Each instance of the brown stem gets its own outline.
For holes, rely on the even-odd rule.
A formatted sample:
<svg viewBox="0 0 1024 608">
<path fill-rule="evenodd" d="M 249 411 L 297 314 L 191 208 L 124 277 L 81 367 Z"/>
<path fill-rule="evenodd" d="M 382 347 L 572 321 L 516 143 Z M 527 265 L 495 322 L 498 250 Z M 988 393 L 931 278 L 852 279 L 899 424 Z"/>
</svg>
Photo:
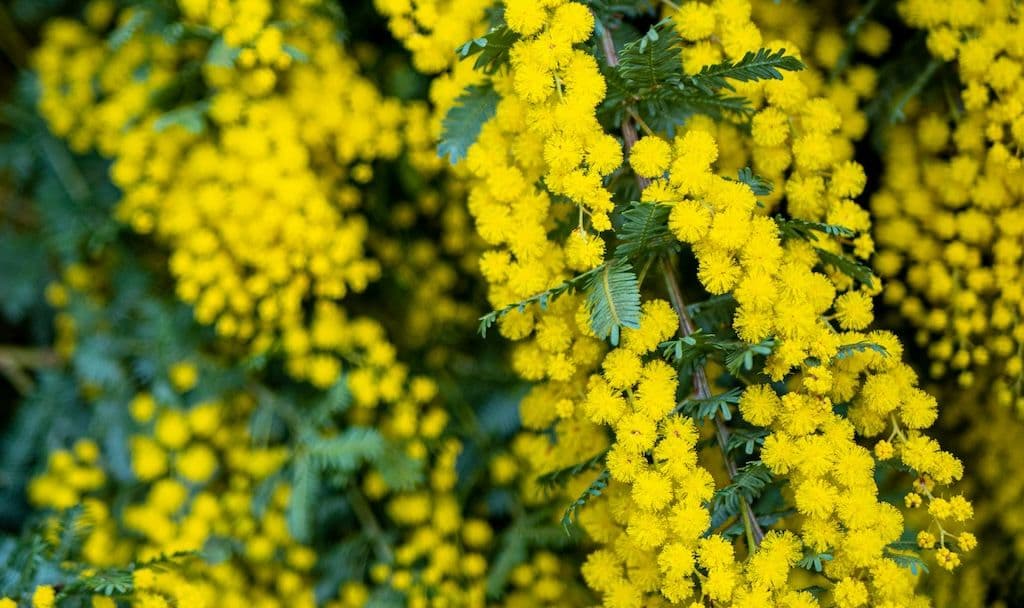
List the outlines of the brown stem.
<svg viewBox="0 0 1024 608">
<path fill-rule="evenodd" d="M 691 335 L 696 329 L 689 315 L 679 284 L 675 270 L 670 260 L 666 257 L 662 259 L 662 268 L 671 303 L 679 319 L 680 335 L 684 337 Z M 737 467 L 735 461 L 729 456 L 727 448 L 731 434 L 720 412 L 714 418 L 717 438 L 730 479 L 734 478 L 737 473 Z M 749 521 L 753 537 L 753 546 L 751 551 L 758 546 L 764 537 L 764 533 L 746 500 L 740 500 L 745 525 Z M 710 385 L 705 370 L 703 366 L 697 366 L 693 374 L 695 390 L 698 399 L 706 399 L 711 397 Z"/>
<path fill-rule="evenodd" d="M 13 346 L 0 346 L 0 374 L 3 374 L 19 393 L 23 395 L 30 393 L 34 388 L 34 382 L 27 370 L 49 367 L 57 364 L 59 360 L 53 351 L 46 349 L 35 349 Z"/>
<path fill-rule="evenodd" d="M 618 66 L 620 62 L 614 44 L 611 33 L 606 25 L 602 24 L 601 45 L 608 65 L 612 67 Z M 632 119 L 627 119 L 622 122 L 621 129 L 625 148 L 627 156 L 639 139 L 635 123 Z M 637 182 L 641 192 L 650 184 L 650 180 L 643 177 L 637 176 Z M 636 112 L 630 108 L 628 113 L 632 116 Z"/>
</svg>

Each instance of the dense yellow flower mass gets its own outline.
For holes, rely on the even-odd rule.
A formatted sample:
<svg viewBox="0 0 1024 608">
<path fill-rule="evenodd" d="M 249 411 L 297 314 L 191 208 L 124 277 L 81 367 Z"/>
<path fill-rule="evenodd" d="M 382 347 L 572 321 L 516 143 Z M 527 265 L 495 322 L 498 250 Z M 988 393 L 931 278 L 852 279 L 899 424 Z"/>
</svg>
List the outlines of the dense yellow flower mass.
<svg viewBox="0 0 1024 608">
<path fill-rule="evenodd" d="M 219 336 L 248 345 L 254 355 L 278 348 L 287 353 L 289 372 L 322 388 L 333 385 L 353 347 L 346 335 L 354 333 L 337 302 L 350 292 L 361 292 L 381 274 L 381 262 L 367 256 L 363 246 L 371 226 L 358 210 L 365 197 L 359 188 L 373 179 L 373 161 L 395 159 L 403 150 L 403 133 L 409 120 L 409 141 L 417 141 L 417 109 L 383 98 L 373 85 L 361 78 L 357 61 L 340 47 L 329 43 L 337 34 L 330 20 L 313 11 L 312 3 L 288 3 L 277 8 L 242 2 L 205 10 L 200 2 L 181 7 L 191 23 L 223 32 L 224 48 L 168 44 L 163 36 L 139 33 L 112 50 L 85 25 L 62 20 L 49 25 L 46 43 L 35 57 L 44 93 L 41 108 L 57 135 L 67 135 L 76 149 L 94 148 L 115 159 L 110 176 L 125 193 L 117 215 L 141 234 L 152 233 L 171 249 L 170 270 L 177 280 L 177 295 L 193 305 L 198 322 L 215 325 Z M 203 84 L 211 95 L 177 110 L 164 112 L 148 100 L 177 94 Z M 283 22 L 303 22 L 303 28 L 286 28 Z M 119 19 L 134 18 L 126 11 Z"/>
<path fill-rule="evenodd" d="M 974 395 L 922 387 L 896 327 L 876 325 L 876 300 L 911 321 L 935 379 L 955 370 L 963 387 L 994 382 L 995 399 L 981 408 L 1002 427 L 1020 427 L 1007 404 L 1021 404 L 1020 202 L 1024 201 L 1024 41 L 1019 7 L 1009 0 L 901 1 L 890 16 L 880 4 L 746 0 L 606 3 L 596 0 L 142 1 L 91 0 L 78 17 L 49 20 L 32 55 L 39 114 L 77 158 L 100 159 L 116 194 L 109 242 L 59 261 L 59 277 L 44 293 L 54 313 L 53 350 L 78 413 L 42 453 L 23 485 L 57 566 L 33 574 L 0 608 L 48 608 L 79 599 L 96 607 L 552 607 L 907 607 L 983 605 L 993 562 L 1024 557 L 1018 482 L 1000 477 L 1015 450 L 1015 432 L 991 441 L 977 423 L 950 443 L 979 463 L 976 475 L 931 435 L 948 397 L 954 404 L 939 428 L 978 416 Z M 923 31 L 909 92 L 894 87 L 891 58 L 918 43 L 892 39 L 904 25 Z M 1013 542 L 976 559 L 992 527 Z M 899 124 L 878 123 L 895 91 L 906 96 L 889 110 Z M 867 135 L 885 143 L 874 159 Z"/>
<path fill-rule="evenodd" d="M 1024 59 L 1020 6 L 1010 2 L 936 4 L 924 2 L 903 2 L 899 10 L 909 25 L 927 31 L 927 48 L 934 57 L 928 69 L 935 71 L 950 60 L 957 81 L 948 101 L 928 101 L 908 107 L 909 121 L 890 130 L 883 189 L 872 199 L 872 211 L 878 218 L 876 231 L 881 250 L 874 264 L 883 276 L 892 277 L 885 298 L 918 328 L 918 343 L 927 348 L 933 376 L 955 375 L 962 387 L 972 385 L 978 372 L 993 367 L 1002 377 L 995 383 L 993 395 L 1003 406 L 1024 407 L 1021 394 L 1020 251 L 1024 197 L 1024 166 L 1020 155 L 1024 144 L 1024 88 L 1019 77 Z"/>
<path fill-rule="evenodd" d="M 742 605 L 815 605 L 815 597 L 787 586 L 790 571 L 808 550 L 832 555 L 824 570 L 840 605 L 907 605 L 926 601 L 914 596 L 913 582 L 885 552 L 904 532 L 900 510 L 879 499 L 874 474 L 876 459 L 854 439 L 888 434 L 879 461 L 895 457 L 923 476 L 919 487 L 943 536 L 940 561 L 952 569 L 956 557 L 945 548 L 971 549 L 968 534 L 957 544 L 946 527 L 970 518 L 970 506 L 958 496 L 950 502 L 933 494 L 934 484 L 948 484 L 963 475 L 961 463 L 920 432 L 936 420 L 935 400 L 916 387 L 915 373 L 899 361 L 903 349 L 892 334 L 860 332 L 871 324 L 876 282 L 859 283 L 826 265 L 822 273 L 816 248 L 866 257 L 873 251 L 868 214 L 853 202 L 865 186 L 864 170 L 854 161 L 851 137 L 863 135 L 863 126 L 843 129 L 844 115 L 828 98 L 814 95 L 824 84 L 812 73 L 736 87 L 757 109 L 749 136 L 732 124 L 692 118 L 673 140 L 648 132 L 630 151 L 630 165 L 646 182 L 641 200 L 670 206 L 669 228 L 697 257 L 700 281 L 710 294 L 733 294 L 739 306 L 733 320 L 738 336 L 752 345 L 770 338 L 778 342 L 765 367 L 772 380 L 788 382 L 783 396 L 770 384 L 754 384 L 744 392 L 738 408 L 748 422 L 769 428 L 760 458 L 771 473 L 788 479 L 798 514 L 789 533 L 769 532 L 741 563 L 732 544 L 719 535 L 705 536 L 711 522 L 707 505 L 717 485 L 694 449 L 699 433 L 692 423 L 676 416 L 676 370 L 651 352 L 687 324 L 664 299 L 645 301 L 639 330 L 625 330 L 622 346 L 603 356 L 578 297 L 564 296 L 546 308 L 510 312 L 498 322 L 503 336 L 523 340 L 513 360 L 522 377 L 540 382 L 522 406 L 523 425 L 543 431 L 554 424 L 555 444 L 543 433 L 530 437 L 529 464 L 537 472 L 549 471 L 590 456 L 610 443 L 597 428 L 606 424 L 614 433 L 606 460 L 611 482 L 600 498 L 592 499 L 580 513 L 582 528 L 603 547 L 589 556 L 582 576 L 610 607 L 630 607 L 702 597 Z M 616 170 L 618 150 L 604 149 L 610 137 L 594 123 L 594 92 L 604 91 L 596 65 L 580 56 L 567 27 L 591 25 L 575 3 L 508 4 L 508 26 L 524 37 L 512 48 L 510 70 L 492 78 L 501 101 L 466 160 L 477 181 L 469 200 L 481 236 L 494 247 L 480 261 L 496 308 L 515 302 L 602 262 L 603 256 L 580 256 L 581 241 L 608 229 L 601 176 Z M 685 4 L 678 11 L 686 71 L 767 46 L 793 49 L 792 43 L 763 41 L 747 3 Z M 761 210 L 768 205 L 784 205 L 791 217 L 846 227 L 845 241 L 784 239 L 778 224 Z M 749 164 L 777 185 L 761 204 L 749 186 L 723 177 Z M 839 350 L 867 341 L 883 345 L 881 352 Z M 575 227 L 562 242 L 550 235 L 563 221 Z M 837 403 L 850 403 L 846 417 L 834 411 Z M 851 92 L 846 110 L 856 112 L 857 95 Z M 575 83 L 590 82 L 583 96 Z"/>
</svg>

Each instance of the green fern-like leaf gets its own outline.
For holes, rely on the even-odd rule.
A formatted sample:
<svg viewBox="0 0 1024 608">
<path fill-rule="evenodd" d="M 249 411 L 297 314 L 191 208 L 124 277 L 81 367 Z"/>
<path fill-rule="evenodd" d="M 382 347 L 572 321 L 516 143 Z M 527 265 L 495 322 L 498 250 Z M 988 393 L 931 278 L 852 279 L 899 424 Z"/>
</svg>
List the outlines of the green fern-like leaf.
<svg viewBox="0 0 1024 608">
<path fill-rule="evenodd" d="M 768 357 L 772 352 L 776 342 L 772 339 L 766 339 L 761 342 L 756 344 L 737 343 L 735 347 L 728 350 L 725 359 L 726 368 L 734 375 L 738 374 L 742 371 L 749 371 L 753 370 L 755 357 Z"/>
<path fill-rule="evenodd" d="M 469 149 L 476 141 L 484 124 L 495 115 L 500 97 L 490 84 L 469 86 L 457 100 L 455 105 L 450 109 L 442 123 L 443 132 L 438 148 L 439 156 L 447 157 L 453 165 L 464 159 Z"/>
<path fill-rule="evenodd" d="M 838 360 L 844 359 L 854 355 L 854 354 L 871 350 L 876 352 L 883 356 L 888 356 L 888 351 L 884 346 L 868 341 L 861 341 L 851 344 L 847 344 L 840 346 L 834 358 Z"/>
<path fill-rule="evenodd" d="M 738 426 L 733 428 L 727 443 L 727 450 L 730 454 L 742 452 L 747 455 L 752 455 L 754 451 L 758 446 L 763 444 L 765 439 L 770 432 L 766 429 L 755 427 L 750 427 Z"/>
<path fill-rule="evenodd" d="M 609 471 L 605 468 L 576 500 L 567 507 L 563 515 L 561 522 L 566 534 L 571 534 L 571 530 L 578 512 L 582 508 L 592 499 L 601 495 L 609 483 Z"/>
<path fill-rule="evenodd" d="M 664 358 L 673 363 L 680 369 L 691 370 L 704 365 L 708 357 L 715 353 L 727 351 L 736 341 L 730 340 L 723 340 L 716 335 L 701 328 L 689 335 L 677 338 L 664 342 L 660 345 Z"/>
<path fill-rule="evenodd" d="M 730 325 L 736 310 L 737 303 L 731 294 L 713 296 L 706 300 L 689 304 L 687 310 L 691 319 L 704 332 L 713 333 L 720 328 Z"/>
<path fill-rule="evenodd" d="M 731 405 L 738 404 L 743 391 L 742 388 L 737 387 L 720 394 L 705 398 L 697 399 L 686 399 L 676 407 L 676 411 L 697 421 L 710 420 L 720 414 L 725 420 L 731 420 L 732 416 Z"/>
<path fill-rule="evenodd" d="M 629 263 L 623 260 L 617 260 L 589 278 L 586 288 L 588 307 L 590 311 L 592 329 L 600 339 L 609 339 L 613 347 L 618 345 L 622 328 L 639 329 L 641 309 L 639 286 L 637 277 Z"/>
<path fill-rule="evenodd" d="M 552 512 L 548 509 L 540 509 L 518 517 L 502 533 L 497 554 L 489 566 L 486 581 L 486 594 L 491 599 L 498 599 L 502 596 L 509 577 L 515 567 L 527 561 L 530 547 L 556 548 L 565 546 L 569 539 L 549 523 Z"/>
<path fill-rule="evenodd" d="M 808 241 L 816 241 L 819 233 L 832 237 L 851 238 L 857 235 L 853 230 L 839 225 L 809 221 L 796 218 L 787 218 L 776 216 L 775 221 L 779 228 L 782 238 L 787 240 L 796 239 Z"/>
<path fill-rule="evenodd" d="M 928 573 L 928 568 L 926 564 L 915 550 L 910 549 L 896 548 L 899 543 L 894 543 L 887 547 L 884 553 L 885 557 L 891 560 L 899 566 L 907 569 L 915 576 L 922 572 Z"/>
<path fill-rule="evenodd" d="M 127 569 L 113 569 L 111 570 L 102 570 L 90 576 L 86 576 L 71 584 L 67 590 L 68 594 L 85 593 L 104 595 L 108 597 L 128 594 L 133 588 L 133 579 L 132 572 Z"/>
<path fill-rule="evenodd" d="M 742 500 L 751 505 L 772 483 L 772 477 L 766 466 L 758 460 L 739 468 L 729 485 L 715 492 L 711 502 L 712 514 L 712 526 L 719 525 L 740 512 Z"/>
<path fill-rule="evenodd" d="M 351 473 L 365 463 L 377 461 L 385 451 L 385 442 L 376 429 L 365 427 L 351 427 L 338 437 L 313 439 L 304 445 L 307 457 L 311 463 L 323 470 L 333 470 L 345 473 Z"/>
<path fill-rule="evenodd" d="M 159 134 L 174 126 L 179 126 L 192 135 L 198 135 L 204 132 L 206 128 L 205 115 L 209 105 L 205 100 L 174 109 L 158 117 L 153 124 L 153 129 Z"/>
<path fill-rule="evenodd" d="M 648 32 L 639 39 L 626 44 L 619 52 L 619 64 L 617 72 L 626 86 L 632 90 L 635 97 L 642 98 L 650 96 L 652 92 L 665 88 L 678 88 L 683 84 L 684 78 L 681 59 L 682 40 L 672 24 L 671 20 L 665 20 L 649 28 Z"/>
<path fill-rule="evenodd" d="M 473 67 L 488 74 L 493 74 L 509 62 L 509 54 L 512 47 L 519 39 L 519 35 L 506 26 L 502 25 L 491 29 L 486 35 L 468 41 L 457 50 L 460 59 L 465 59 L 474 56 L 478 56 Z"/>
<path fill-rule="evenodd" d="M 782 71 L 798 71 L 804 69 L 804 64 L 797 58 L 785 54 L 785 48 L 774 52 L 764 47 L 755 52 L 747 52 L 739 61 L 733 62 L 727 60 L 720 63 L 703 67 L 699 73 L 689 78 L 690 83 L 700 89 L 710 93 L 720 89 L 735 90 L 728 80 L 743 82 L 774 79 L 780 81 L 783 77 Z"/>
<path fill-rule="evenodd" d="M 504 588 L 513 569 L 528 559 L 528 548 L 526 542 L 520 538 L 509 538 L 507 534 L 505 539 L 489 567 L 486 582 L 486 591 L 488 598 L 497 599 L 502 596 Z"/>
<path fill-rule="evenodd" d="M 622 258 L 632 258 L 639 255 L 653 255 L 668 250 L 678 248 L 678 243 L 668 228 L 668 218 L 672 206 L 656 203 L 645 203 L 633 201 L 628 208 L 621 214 L 623 222 L 618 232 L 619 242 L 615 251 L 616 256 Z"/>
<path fill-rule="evenodd" d="M 424 461 L 409 456 L 397 446 L 389 446 L 375 462 L 375 467 L 388 488 L 397 491 L 406 491 L 414 488 L 423 482 L 424 474 Z"/>
<path fill-rule="evenodd" d="M 313 504 L 319 483 L 319 475 L 314 464 L 308 458 L 300 458 L 293 463 L 291 493 L 286 515 L 289 530 L 294 538 L 300 542 L 308 542 L 311 535 L 311 523 Z"/>
<path fill-rule="evenodd" d="M 738 181 L 747 185 L 756 196 L 766 196 L 771 194 L 773 190 L 773 184 L 767 179 L 759 175 L 754 174 L 751 168 L 745 167 L 739 170 L 738 175 Z"/>
<path fill-rule="evenodd" d="M 640 38 L 624 45 L 619 52 L 619 65 L 613 68 L 605 67 L 604 73 L 608 88 L 605 102 L 602 106 L 602 115 L 616 123 L 620 123 L 632 112 L 638 112 L 653 129 L 671 133 L 691 116 L 698 114 L 708 115 L 718 120 L 749 119 L 754 112 L 748 99 L 727 95 L 715 89 L 695 86 L 693 78 L 684 73 L 681 59 L 682 41 L 670 18 L 653 26 Z"/>
<path fill-rule="evenodd" d="M 815 248 L 823 264 L 834 267 L 838 271 L 863 284 L 869 287 L 873 287 L 874 281 L 874 275 L 870 268 L 848 257 L 841 255 L 819 248 Z"/>
<path fill-rule="evenodd" d="M 746 121 L 750 119 L 754 112 L 749 100 L 743 97 L 725 94 L 718 92 L 710 92 L 692 87 L 686 87 L 667 90 L 655 100 L 651 110 L 657 113 L 662 113 L 674 120 L 682 121 L 693 115 L 705 115 L 719 121 L 726 120 Z"/>
</svg>

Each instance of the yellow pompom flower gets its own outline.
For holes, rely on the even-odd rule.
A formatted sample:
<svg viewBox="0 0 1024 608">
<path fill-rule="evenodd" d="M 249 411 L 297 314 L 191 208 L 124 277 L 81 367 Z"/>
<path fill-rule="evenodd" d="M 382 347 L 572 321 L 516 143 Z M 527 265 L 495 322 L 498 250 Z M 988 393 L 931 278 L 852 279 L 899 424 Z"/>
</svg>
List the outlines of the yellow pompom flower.
<svg viewBox="0 0 1024 608">
<path fill-rule="evenodd" d="M 643 177 L 650 178 L 661 176 L 666 170 L 671 160 L 671 148 L 669 143 L 657 136 L 649 136 L 641 139 L 634 145 L 630 152 L 629 161 L 631 166 L 637 174 Z"/>
</svg>

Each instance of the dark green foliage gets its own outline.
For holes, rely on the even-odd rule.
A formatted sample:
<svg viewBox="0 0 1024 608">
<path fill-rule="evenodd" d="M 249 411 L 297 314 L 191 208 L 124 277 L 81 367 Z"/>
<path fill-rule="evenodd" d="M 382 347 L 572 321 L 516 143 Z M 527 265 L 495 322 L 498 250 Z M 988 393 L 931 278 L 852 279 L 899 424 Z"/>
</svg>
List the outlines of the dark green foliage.
<svg viewBox="0 0 1024 608">
<path fill-rule="evenodd" d="M 856 343 L 843 345 L 838 350 L 834 359 L 846 359 L 854 354 L 871 350 L 876 352 L 883 356 L 888 356 L 888 351 L 883 346 L 876 343 L 865 341 L 861 341 Z"/>
<path fill-rule="evenodd" d="M 586 3 L 598 18 L 598 28 L 611 21 L 616 21 L 615 25 L 620 26 L 622 17 L 637 17 L 654 15 L 658 4 L 653 0 L 635 0 L 631 2 L 621 2 L 598 0 L 588 0 Z"/>
<path fill-rule="evenodd" d="M 764 439 L 768 436 L 769 430 L 758 427 L 735 426 L 732 430 L 726 448 L 727 452 L 731 454 L 742 453 L 749 456 L 764 443 Z"/>
<path fill-rule="evenodd" d="M 639 38 L 625 44 L 618 53 L 619 66 L 604 68 L 608 91 L 602 112 L 607 121 L 618 125 L 636 112 L 656 131 L 666 131 L 671 135 L 676 127 L 695 114 L 704 114 L 719 120 L 748 120 L 753 112 L 748 99 L 728 94 L 734 89 L 729 80 L 746 81 L 782 78 L 782 72 L 803 69 L 803 64 L 794 57 L 786 55 L 783 49 L 773 52 L 765 48 L 749 53 L 735 63 L 727 61 L 703 68 L 699 75 L 684 74 L 681 57 L 682 41 L 671 20 L 666 19 L 653 26 Z"/>
<path fill-rule="evenodd" d="M 736 474 L 729 485 L 716 491 L 711 501 L 713 527 L 740 513 L 742 500 L 751 505 L 763 494 L 772 482 L 772 477 L 766 466 L 758 460 L 747 464 L 737 470 Z"/>
<path fill-rule="evenodd" d="M 750 112 L 749 102 L 744 99 L 707 91 L 696 87 L 683 72 L 681 56 L 681 39 L 669 19 L 652 27 L 640 38 L 624 45 L 619 52 L 619 65 L 605 70 L 608 92 L 602 108 L 610 122 L 619 123 L 628 118 L 631 111 L 636 111 L 647 120 L 653 129 L 671 131 L 693 114 L 705 114 L 718 118 L 729 115 L 744 115 Z"/>
<path fill-rule="evenodd" d="M 484 124 L 494 116 L 500 98 L 491 85 L 470 85 L 457 100 L 455 105 L 450 109 L 442 124 L 443 132 L 438 148 L 439 155 L 448 157 L 449 161 L 454 164 L 464 159 L 469 149 L 476 141 Z"/>
<path fill-rule="evenodd" d="M 586 284 L 587 302 L 590 313 L 592 329 L 599 339 L 608 339 L 613 346 L 618 346 L 621 328 L 639 329 L 641 310 L 639 286 L 637 277 L 629 263 L 622 260 L 616 260 L 590 276 Z"/>
<path fill-rule="evenodd" d="M 385 451 L 385 441 L 376 429 L 364 427 L 350 427 L 337 437 L 327 438 L 316 438 L 302 445 L 300 449 L 315 466 L 322 470 L 330 470 L 351 473 L 367 462 L 375 462 Z"/>
<path fill-rule="evenodd" d="M 792 510 L 783 511 L 768 513 L 758 515 L 754 518 L 761 528 L 765 529 L 773 525 L 783 518 L 793 514 Z M 728 538 L 735 538 L 745 534 L 745 528 L 742 520 L 738 519 L 721 531 L 722 535 Z"/>
<path fill-rule="evenodd" d="M 196 135 L 201 134 L 206 128 L 205 116 L 209 105 L 205 100 L 176 108 L 162 115 L 155 121 L 153 128 L 158 132 L 162 132 L 173 126 L 180 126 L 191 134 Z"/>
<path fill-rule="evenodd" d="M 375 428 L 363 427 L 350 427 L 335 437 L 314 437 L 301 442 L 296 448 L 292 468 L 292 492 L 287 515 L 290 529 L 296 537 L 308 543 L 316 499 L 326 486 L 341 488 L 348 486 L 357 472 L 365 466 L 373 465 L 383 478 L 389 488 L 397 490 L 409 490 L 423 481 L 423 462 L 406 455 L 400 447 L 386 440 Z"/>
<path fill-rule="evenodd" d="M 408 455 L 397 446 L 388 446 L 375 462 L 376 469 L 388 487 L 397 491 L 407 491 L 419 486 L 424 480 L 424 462 Z"/>
<path fill-rule="evenodd" d="M 301 542 L 308 542 L 311 535 L 311 528 L 312 508 L 314 504 L 318 473 L 313 463 L 308 459 L 302 458 L 295 461 L 292 467 L 292 474 L 290 499 L 286 514 L 289 530 L 296 539 Z"/>
<path fill-rule="evenodd" d="M 706 332 L 713 333 L 720 329 L 730 325 L 737 306 L 735 299 L 730 293 L 711 297 L 706 300 L 692 303 L 687 305 L 688 314 L 698 328 Z"/>
<path fill-rule="evenodd" d="M 683 88 L 685 82 L 681 61 L 682 40 L 668 19 L 652 27 L 639 39 L 625 45 L 619 52 L 619 65 L 616 72 L 621 81 L 632 90 L 635 97 L 643 99 L 652 98 L 658 91 Z"/>
<path fill-rule="evenodd" d="M 759 175 L 754 174 L 751 168 L 746 167 L 739 169 L 738 176 L 738 180 L 748 186 L 755 195 L 760 196 L 766 196 L 771 194 L 773 190 L 773 184 L 765 178 Z"/>
<path fill-rule="evenodd" d="M 50 268 L 44 252 L 39 247 L 36 238 L 20 234 L 0 227 L 0 312 L 7 321 L 13 323 L 23 321 L 30 313 L 33 305 L 42 298 L 43 289 L 50 278 Z"/>
<path fill-rule="evenodd" d="M 731 420 L 732 416 L 731 405 L 738 404 L 743 391 L 742 388 L 737 387 L 720 394 L 705 398 L 693 399 L 686 399 L 676 407 L 676 411 L 699 422 L 713 419 L 719 415 L 726 421 Z"/>
<path fill-rule="evenodd" d="M 775 343 L 773 339 L 768 339 L 756 344 L 749 344 L 733 337 L 725 338 L 702 328 L 687 336 L 667 341 L 661 344 L 663 356 L 681 369 L 690 370 L 703 365 L 709 357 L 725 365 L 726 369 L 734 376 L 755 370 L 755 364 L 758 358 L 766 357 L 772 353 Z"/>
<path fill-rule="evenodd" d="M 467 42 L 458 49 L 458 54 L 461 59 L 477 56 L 474 67 L 488 74 L 493 74 L 509 62 L 509 53 L 513 44 L 519 40 L 519 35 L 503 25 L 491 29 L 488 33 L 481 37 Z"/>
<path fill-rule="evenodd" d="M 754 369 L 755 357 L 766 357 L 771 354 L 775 345 L 775 340 L 768 338 L 757 344 L 747 344 L 743 342 L 738 342 L 726 353 L 725 360 L 726 367 L 731 374 L 737 375 L 744 371 L 751 371 Z"/>
<path fill-rule="evenodd" d="M 355 535 L 354 537 L 343 542 L 335 544 L 327 550 L 320 554 L 316 568 L 318 579 L 316 587 L 316 594 L 318 601 L 324 602 L 337 597 L 339 587 L 345 582 L 362 579 L 370 559 L 371 545 L 364 535 Z"/>
</svg>

